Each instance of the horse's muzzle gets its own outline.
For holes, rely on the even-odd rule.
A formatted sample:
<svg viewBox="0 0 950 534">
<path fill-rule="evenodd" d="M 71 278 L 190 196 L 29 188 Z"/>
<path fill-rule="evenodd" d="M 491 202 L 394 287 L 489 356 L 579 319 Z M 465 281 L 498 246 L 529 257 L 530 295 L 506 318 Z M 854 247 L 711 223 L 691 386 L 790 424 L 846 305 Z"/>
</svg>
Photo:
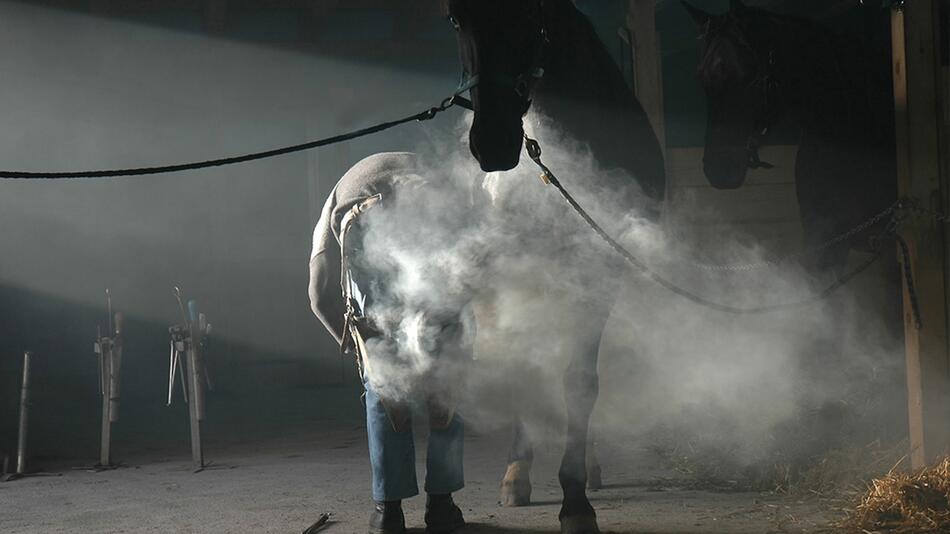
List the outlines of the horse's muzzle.
<svg viewBox="0 0 950 534">
<path fill-rule="evenodd" d="M 471 128 L 469 142 L 471 151 L 484 172 L 506 171 L 516 167 L 520 161 L 524 132 L 520 118 L 507 124 L 490 122 L 480 118 L 476 117 Z"/>
<path fill-rule="evenodd" d="M 740 187 L 744 184 L 747 174 L 749 161 L 748 154 L 745 148 L 737 149 L 724 149 L 713 151 L 707 150 L 703 158 L 705 176 L 713 187 L 719 189 L 735 189 Z"/>
</svg>

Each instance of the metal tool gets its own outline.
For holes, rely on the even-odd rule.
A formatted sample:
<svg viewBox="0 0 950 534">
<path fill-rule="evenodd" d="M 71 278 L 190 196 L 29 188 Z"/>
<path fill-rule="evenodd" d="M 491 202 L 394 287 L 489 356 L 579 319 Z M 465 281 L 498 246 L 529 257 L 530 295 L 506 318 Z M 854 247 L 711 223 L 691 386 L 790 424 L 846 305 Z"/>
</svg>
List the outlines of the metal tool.
<svg viewBox="0 0 950 534">
<path fill-rule="evenodd" d="M 204 459 L 201 438 L 201 424 L 206 418 L 205 398 L 207 390 L 213 390 L 213 385 L 208 372 L 205 359 L 211 327 L 203 313 L 199 313 L 197 302 L 192 300 L 187 303 L 187 313 L 180 288 L 175 287 L 174 292 L 182 317 L 183 323 L 169 328 L 170 344 L 167 404 L 171 406 L 177 376 L 181 379 L 183 397 L 189 409 L 192 457 L 195 472 L 203 470 L 206 466 Z"/>
<path fill-rule="evenodd" d="M 119 420 L 119 412 L 122 354 L 123 315 L 119 313 L 113 314 L 112 308 L 111 291 L 106 288 L 109 330 L 111 336 L 99 336 L 94 345 L 94 350 L 98 357 L 99 369 L 99 390 L 102 400 L 101 434 L 99 463 L 94 467 L 98 469 L 109 469 L 115 467 L 111 458 L 111 436 L 112 424 Z"/>
<path fill-rule="evenodd" d="M 314 534 L 322 529 L 328 524 L 331 517 L 329 513 L 323 513 L 317 520 L 317 521 L 305 530 L 304 530 L 302 534 Z"/>
</svg>

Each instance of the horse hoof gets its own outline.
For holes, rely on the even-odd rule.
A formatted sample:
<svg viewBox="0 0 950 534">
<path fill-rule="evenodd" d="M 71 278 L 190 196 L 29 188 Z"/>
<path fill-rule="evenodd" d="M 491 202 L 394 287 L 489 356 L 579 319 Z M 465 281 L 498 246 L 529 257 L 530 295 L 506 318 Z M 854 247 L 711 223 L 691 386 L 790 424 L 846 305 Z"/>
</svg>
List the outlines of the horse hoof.
<svg viewBox="0 0 950 534">
<path fill-rule="evenodd" d="M 514 481 L 510 483 L 503 483 L 501 491 L 501 501 L 503 506 L 508 507 L 518 507 L 530 505 L 531 487 L 531 483 L 524 481 Z"/>
<path fill-rule="evenodd" d="M 568 516 L 561 518 L 561 534 L 600 534 L 595 515 L 585 515 L 583 516 Z"/>
<path fill-rule="evenodd" d="M 600 466 L 593 466 L 588 468 L 588 475 L 587 488 L 591 490 L 598 490 L 602 489 L 603 485 L 601 470 Z"/>
<path fill-rule="evenodd" d="M 501 502 L 504 507 L 515 507 L 526 506 L 530 504 L 530 500 L 532 488 L 528 474 L 531 466 L 523 462 L 514 462 L 509 465 L 501 486 Z"/>
</svg>

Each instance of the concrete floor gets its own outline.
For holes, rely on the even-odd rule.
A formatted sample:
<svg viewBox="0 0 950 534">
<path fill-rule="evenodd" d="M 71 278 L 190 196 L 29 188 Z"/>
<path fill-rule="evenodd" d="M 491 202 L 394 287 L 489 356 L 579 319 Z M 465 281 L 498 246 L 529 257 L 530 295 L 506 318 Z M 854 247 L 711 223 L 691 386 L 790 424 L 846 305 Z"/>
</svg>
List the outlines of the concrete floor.
<svg viewBox="0 0 950 534">
<path fill-rule="evenodd" d="M 216 468 L 192 474 L 186 449 L 174 456 L 149 453 L 150 457 L 129 458 L 128 467 L 99 474 L 58 465 L 60 476 L 31 478 L 0 484 L 0 532 L 7 534 L 53 533 L 300 533 L 324 512 L 333 514 L 325 533 L 363 533 L 369 508 L 369 473 L 363 427 L 329 422 L 320 430 L 263 442 L 209 446 L 205 454 Z M 630 444 L 617 444 L 602 453 L 606 488 L 590 494 L 604 533 L 725 533 L 815 532 L 832 518 L 816 504 L 750 493 L 717 493 L 689 490 L 656 467 L 641 447 Z M 507 435 L 469 436 L 466 441 L 467 487 L 455 497 L 470 524 L 467 533 L 533 532 L 557 533 L 560 492 L 555 474 L 560 451 L 553 445 L 540 448 L 534 472 L 534 505 L 522 508 L 501 508 L 498 503 L 498 486 L 505 464 Z M 416 498 L 405 503 L 408 526 L 416 533 L 421 532 L 424 499 Z"/>
</svg>

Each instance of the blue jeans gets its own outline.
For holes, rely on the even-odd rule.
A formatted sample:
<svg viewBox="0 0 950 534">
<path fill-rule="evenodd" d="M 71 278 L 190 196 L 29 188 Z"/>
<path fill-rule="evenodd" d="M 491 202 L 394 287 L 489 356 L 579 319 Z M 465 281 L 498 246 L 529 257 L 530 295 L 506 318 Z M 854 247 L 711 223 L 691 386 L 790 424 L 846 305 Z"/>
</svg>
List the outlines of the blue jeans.
<svg viewBox="0 0 950 534">
<path fill-rule="evenodd" d="M 402 432 L 397 432 L 390 421 L 385 409 L 364 371 L 363 382 L 366 393 L 365 398 L 369 452 L 372 470 L 373 484 L 372 496 L 374 501 L 396 501 L 412 497 L 418 494 L 414 440 L 411 425 Z M 430 428 L 426 466 L 425 492 L 432 494 L 448 494 L 464 488 L 463 463 L 463 448 L 464 426 L 457 413 L 445 429 Z M 363 310 L 372 305 L 372 298 L 361 291 L 357 281 L 361 279 L 363 287 L 372 287 L 373 283 L 364 283 L 376 277 L 353 271 L 350 280 L 350 291 Z M 462 332 L 457 329 L 451 331 Z"/>
<path fill-rule="evenodd" d="M 392 501 L 405 499 L 418 495 L 414 441 L 411 427 L 402 432 L 395 431 L 378 396 L 368 382 L 364 381 L 368 440 L 373 479 L 373 501 Z M 457 413 L 446 429 L 430 429 L 426 466 L 425 491 L 431 494 L 446 494 L 456 492 L 464 487 L 463 464 L 463 445 L 464 425 Z"/>
</svg>

